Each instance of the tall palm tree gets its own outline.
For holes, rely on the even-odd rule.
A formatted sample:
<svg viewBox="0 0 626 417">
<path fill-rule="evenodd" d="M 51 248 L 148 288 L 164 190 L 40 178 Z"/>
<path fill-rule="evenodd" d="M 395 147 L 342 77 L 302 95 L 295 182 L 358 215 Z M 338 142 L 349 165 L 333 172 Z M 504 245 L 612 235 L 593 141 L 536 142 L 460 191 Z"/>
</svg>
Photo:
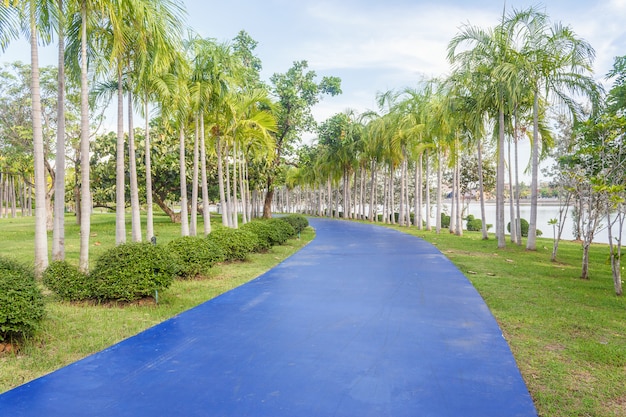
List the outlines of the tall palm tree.
<svg viewBox="0 0 626 417">
<path fill-rule="evenodd" d="M 525 78 L 533 93 L 533 137 L 531 152 L 531 209 L 528 238 L 526 249 L 536 250 L 539 151 L 542 146 L 542 138 L 540 132 L 540 102 L 552 97 L 564 103 L 576 118 L 582 113 L 580 107 L 567 93 L 571 91 L 579 95 L 586 95 L 596 102 L 598 95 L 598 87 L 592 77 L 592 64 L 596 53 L 589 43 L 579 37 L 568 27 L 558 24 L 551 26 L 547 15 L 532 8 L 521 11 L 515 11 L 507 23 L 512 27 L 518 27 L 522 29 L 518 32 L 521 39 L 517 63 L 522 67 Z"/>
</svg>

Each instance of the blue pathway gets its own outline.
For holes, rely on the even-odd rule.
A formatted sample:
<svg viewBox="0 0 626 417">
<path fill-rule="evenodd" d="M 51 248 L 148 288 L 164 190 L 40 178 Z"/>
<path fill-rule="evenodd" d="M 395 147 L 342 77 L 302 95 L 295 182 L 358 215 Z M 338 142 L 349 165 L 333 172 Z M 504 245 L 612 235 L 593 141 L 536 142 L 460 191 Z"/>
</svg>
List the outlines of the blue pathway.
<svg viewBox="0 0 626 417">
<path fill-rule="evenodd" d="M 329 220 L 311 220 L 318 236 L 307 247 L 259 278 L 90 357 L 0 395 L 0 416 L 269 416 L 273 417 L 352 416 L 432 416 L 443 417 L 536 416 L 535 408 L 510 351 L 486 305 L 467 279 L 433 246 L 417 238 L 381 227 Z"/>
</svg>

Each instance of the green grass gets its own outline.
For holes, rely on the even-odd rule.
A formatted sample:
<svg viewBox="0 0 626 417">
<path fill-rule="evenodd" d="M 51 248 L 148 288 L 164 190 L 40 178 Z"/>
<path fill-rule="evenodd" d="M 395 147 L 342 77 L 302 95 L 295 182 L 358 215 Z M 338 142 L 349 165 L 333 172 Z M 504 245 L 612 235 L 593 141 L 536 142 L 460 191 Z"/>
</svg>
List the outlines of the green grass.
<svg viewBox="0 0 626 417">
<path fill-rule="evenodd" d="M 468 278 L 483 297 L 499 324 L 511 348 L 540 415 L 552 417 L 564 416 L 626 416 L 626 298 L 615 296 L 610 266 L 607 262 L 608 245 L 592 245 L 590 265 L 591 280 L 580 279 L 582 253 L 581 244 L 573 242 L 561 242 L 557 262 L 550 262 L 552 240 L 538 239 L 537 251 L 530 251 L 507 242 L 507 249 L 497 249 L 495 238 L 483 242 L 480 233 L 466 232 L 460 237 L 449 234 L 447 229 L 440 234 L 397 227 L 393 228 L 421 237 L 437 246 Z"/>
<path fill-rule="evenodd" d="M 298 250 L 313 239 L 314 231 L 308 227 L 298 240 L 293 239 L 262 254 L 251 254 L 246 262 L 220 264 L 213 267 L 207 278 L 194 280 L 176 280 L 171 287 L 159 295 L 159 303 L 137 303 L 113 305 L 100 305 L 92 303 L 71 303 L 59 301 L 54 295 L 46 293 L 46 308 L 47 316 L 40 329 L 33 337 L 25 342 L 17 354 L 0 354 L 0 393 L 57 369 L 107 347 L 246 282 L 260 275 Z M 0 248 L 0 255 L 9 255 L 25 263 L 33 263 L 33 218 L 18 219 L 0 219 L 0 230 L 4 241 Z M 99 214 L 92 216 L 91 263 L 106 249 L 114 245 L 115 237 L 114 229 L 115 215 Z M 166 216 L 157 216 L 155 224 L 159 244 L 164 244 L 180 235 L 180 225 L 171 224 Z M 69 224 L 73 219 L 68 217 L 68 228 L 66 247 L 68 260 L 77 263 L 78 255 L 78 227 Z"/>
</svg>

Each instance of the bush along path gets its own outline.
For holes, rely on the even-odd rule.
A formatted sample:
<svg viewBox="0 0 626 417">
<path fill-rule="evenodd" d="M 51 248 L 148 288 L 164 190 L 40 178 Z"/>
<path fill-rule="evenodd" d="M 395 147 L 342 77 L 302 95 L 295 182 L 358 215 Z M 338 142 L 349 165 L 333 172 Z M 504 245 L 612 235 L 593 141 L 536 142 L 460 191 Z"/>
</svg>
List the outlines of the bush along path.
<svg viewBox="0 0 626 417">
<path fill-rule="evenodd" d="M 318 234 L 312 243 L 261 277 L 73 365 L 0 395 L 0 407 L 7 415 L 38 416 L 81 415 L 88 409 L 91 415 L 216 415 L 225 416 L 262 415 L 282 416 L 309 415 L 362 416 L 537 416 L 534 406 L 502 334 L 478 293 L 458 270 L 432 245 L 403 233 L 376 226 L 320 219 L 311 221 Z"/>
</svg>

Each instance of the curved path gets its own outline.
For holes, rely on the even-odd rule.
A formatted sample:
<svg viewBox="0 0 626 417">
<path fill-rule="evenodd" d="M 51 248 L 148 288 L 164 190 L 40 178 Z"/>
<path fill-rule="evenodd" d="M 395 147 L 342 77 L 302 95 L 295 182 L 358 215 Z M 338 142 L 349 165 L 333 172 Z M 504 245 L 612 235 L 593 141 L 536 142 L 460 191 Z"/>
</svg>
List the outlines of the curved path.
<svg viewBox="0 0 626 417">
<path fill-rule="evenodd" d="M 536 416 L 536 411 L 510 351 L 485 303 L 467 280 L 435 247 L 415 237 L 381 227 L 330 220 L 311 220 L 318 236 L 307 247 L 259 278 L 90 357 L 0 395 L 0 414 L 8 416 L 269 416 L 273 417 L 350 416 L 455 416 Z"/>
</svg>

